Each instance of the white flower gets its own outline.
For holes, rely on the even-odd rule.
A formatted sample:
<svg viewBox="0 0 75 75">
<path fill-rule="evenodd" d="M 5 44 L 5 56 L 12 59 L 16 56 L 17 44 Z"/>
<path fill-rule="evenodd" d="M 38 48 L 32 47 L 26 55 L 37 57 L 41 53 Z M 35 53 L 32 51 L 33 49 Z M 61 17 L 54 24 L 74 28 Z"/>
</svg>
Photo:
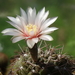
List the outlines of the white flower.
<svg viewBox="0 0 75 75">
<path fill-rule="evenodd" d="M 7 22 L 9 23 L 14 27 L 17 29 L 12 28 L 8 28 L 2 31 L 3 34 L 5 35 L 9 35 L 13 36 L 12 41 L 14 43 L 15 43 L 23 39 L 25 39 L 27 42 L 28 47 L 31 48 L 35 45 L 34 44 L 38 42 L 39 40 L 40 39 L 50 41 L 54 40 L 53 39 L 50 35 L 46 35 L 54 31 L 55 30 L 59 29 L 55 27 L 49 27 L 52 23 L 56 21 L 57 17 L 51 18 L 49 18 L 47 19 L 49 12 L 50 11 L 45 12 L 45 8 L 44 8 L 36 14 L 36 9 L 34 8 L 35 9 L 29 8 L 28 9 L 27 14 L 21 7 L 21 16 L 17 16 L 16 18 L 12 17 L 8 17 L 8 19 L 12 20 Z"/>
</svg>

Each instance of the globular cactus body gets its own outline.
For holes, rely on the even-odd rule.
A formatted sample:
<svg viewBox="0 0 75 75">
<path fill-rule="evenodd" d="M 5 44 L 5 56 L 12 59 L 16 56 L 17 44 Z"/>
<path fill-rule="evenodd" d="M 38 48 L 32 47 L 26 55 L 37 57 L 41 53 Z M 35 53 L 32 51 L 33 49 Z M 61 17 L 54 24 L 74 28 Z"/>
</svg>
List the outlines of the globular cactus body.
<svg viewBox="0 0 75 75">
<path fill-rule="evenodd" d="M 39 54 L 38 61 L 37 62 L 33 62 L 33 61 L 29 53 L 27 52 L 26 52 L 22 54 L 17 58 L 15 58 L 15 59 L 11 64 L 8 69 L 8 71 L 6 75 L 73 75 L 73 73 L 75 70 L 75 65 L 70 59 L 70 57 L 64 54 L 59 54 L 61 53 L 57 52 L 59 49 L 56 50 L 55 48 L 50 48 L 52 49 L 49 49 L 45 51 L 44 51 L 40 49 L 38 49 L 38 56 Z"/>
</svg>

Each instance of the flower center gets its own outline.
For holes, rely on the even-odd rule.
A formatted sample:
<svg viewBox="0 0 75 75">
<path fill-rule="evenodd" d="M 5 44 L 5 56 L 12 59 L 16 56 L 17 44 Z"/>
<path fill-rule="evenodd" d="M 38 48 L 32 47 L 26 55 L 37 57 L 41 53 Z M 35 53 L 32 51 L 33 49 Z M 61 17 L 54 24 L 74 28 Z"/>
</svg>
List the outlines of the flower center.
<svg viewBox="0 0 75 75">
<path fill-rule="evenodd" d="M 29 24 L 24 27 L 26 28 L 28 33 L 31 34 L 29 33 L 34 32 L 36 35 L 37 30 L 37 26 L 35 25 Z"/>
</svg>

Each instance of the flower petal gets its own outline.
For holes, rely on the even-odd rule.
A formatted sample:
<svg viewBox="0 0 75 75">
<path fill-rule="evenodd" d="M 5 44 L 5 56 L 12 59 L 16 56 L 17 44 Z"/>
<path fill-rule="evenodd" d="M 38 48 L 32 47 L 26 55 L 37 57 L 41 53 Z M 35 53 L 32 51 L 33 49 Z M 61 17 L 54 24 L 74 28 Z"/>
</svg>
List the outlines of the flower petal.
<svg viewBox="0 0 75 75">
<path fill-rule="evenodd" d="M 32 14 L 32 24 L 35 24 L 36 13 L 36 9 L 34 7 Z"/>
<path fill-rule="evenodd" d="M 28 39 L 27 42 L 27 44 L 29 48 L 33 48 L 33 47 L 35 43 L 32 39 Z"/>
<path fill-rule="evenodd" d="M 26 39 L 24 37 L 20 36 L 16 37 L 14 37 L 12 38 L 12 42 L 15 43 L 21 40 Z"/>
<path fill-rule="evenodd" d="M 40 30 L 43 30 L 49 26 L 54 22 L 56 21 L 57 17 L 53 18 L 50 18 L 45 21 L 42 25 Z"/>
<path fill-rule="evenodd" d="M 17 22 L 16 18 L 8 16 L 7 18 L 11 20 L 12 22 L 17 23 Z"/>
<path fill-rule="evenodd" d="M 28 13 L 28 23 L 30 23 L 31 25 L 32 21 L 32 16 L 33 10 L 30 6 L 28 9 L 27 15 Z"/>
<path fill-rule="evenodd" d="M 15 24 L 20 26 L 21 24 L 19 18 L 17 16 L 16 18 L 8 16 L 7 18 L 10 19 L 14 24 L 15 22 Z"/>
<path fill-rule="evenodd" d="M 51 28 L 47 28 L 40 33 L 41 34 L 48 34 L 58 29 L 59 28 L 53 27 L 49 27 Z"/>
<path fill-rule="evenodd" d="M 45 12 L 45 6 L 39 13 L 38 11 L 37 18 L 38 16 L 40 20 L 43 16 Z"/>
<path fill-rule="evenodd" d="M 25 11 L 21 8 L 20 7 L 21 13 L 21 18 L 22 16 L 26 23 L 27 21 L 27 16 Z"/>
<path fill-rule="evenodd" d="M 48 11 L 43 15 L 42 20 L 43 21 L 45 21 L 49 14 L 49 11 Z"/>
<path fill-rule="evenodd" d="M 11 28 L 9 28 L 4 30 L 1 32 L 5 35 L 9 35 L 16 36 L 22 35 L 22 34 L 19 30 Z"/>
<path fill-rule="evenodd" d="M 28 23 L 31 24 L 35 24 L 35 23 L 36 11 L 34 7 L 34 9 L 30 8 L 28 8 L 28 14 L 27 12 L 28 16 Z"/>
<path fill-rule="evenodd" d="M 6 21 L 14 27 L 20 30 L 22 30 L 20 27 L 13 22 L 8 21 Z"/>
<path fill-rule="evenodd" d="M 38 13 L 35 20 L 35 26 L 36 24 L 39 28 L 40 27 L 42 18 L 45 13 L 45 7 L 39 12 Z"/>
<path fill-rule="evenodd" d="M 51 36 L 47 35 L 41 35 L 39 38 L 43 40 L 50 41 L 54 40 L 53 39 Z"/>
<path fill-rule="evenodd" d="M 20 30 L 24 30 L 21 28 L 24 28 L 20 19 L 18 15 L 16 18 L 12 17 L 7 17 L 13 22 L 7 21 L 7 22 L 11 24 L 13 26 Z"/>
<path fill-rule="evenodd" d="M 21 24 L 20 27 L 22 30 L 23 31 L 25 27 L 26 24 L 27 26 L 27 24 L 23 18 L 24 17 L 17 16 L 20 21 Z"/>
<path fill-rule="evenodd" d="M 32 41 L 34 41 L 36 44 L 38 42 L 38 38 L 33 38 Z"/>
</svg>

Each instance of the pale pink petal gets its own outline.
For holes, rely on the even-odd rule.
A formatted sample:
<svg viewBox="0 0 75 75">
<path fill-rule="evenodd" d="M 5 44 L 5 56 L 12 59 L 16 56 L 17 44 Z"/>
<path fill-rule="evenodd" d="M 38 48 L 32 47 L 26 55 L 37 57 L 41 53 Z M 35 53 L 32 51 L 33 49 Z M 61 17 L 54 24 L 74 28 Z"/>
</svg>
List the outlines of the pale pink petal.
<svg viewBox="0 0 75 75">
<path fill-rule="evenodd" d="M 49 14 L 49 11 L 47 11 L 43 16 L 41 21 L 45 21 Z"/>
<path fill-rule="evenodd" d="M 17 16 L 20 21 L 19 22 L 21 23 L 19 27 L 20 27 L 23 31 L 26 25 L 25 21 L 24 21 L 23 17 Z"/>
<path fill-rule="evenodd" d="M 19 18 L 17 16 L 16 18 L 8 16 L 7 18 L 9 19 L 14 23 L 20 26 L 21 24 Z"/>
<path fill-rule="evenodd" d="M 16 19 L 17 20 L 16 24 L 18 24 L 21 28 L 22 23 L 20 19 L 20 16 L 17 16 Z"/>
<path fill-rule="evenodd" d="M 24 28 L 25 24 L 23 19 L 19 16 L 16 17 L 18 23 L 20 23 L 18 25 L 21 29 L 21 31 L 24 31 Z"/>
<path fill-rule="evenodd" d="M 40 29 L 41 30 L 43 30 L 49 26 L 56 21 L 57 17 L 53 18 L 52 19 L 50 18 L 45 21 L 42 25 Z"/>
<path fill-rule="evenodd" d="M 20 7 L 21 13 L 21 17 L 23 17 L 24 21 L 27 22 L 27 15 L 25 11 L 21 8 Z"/>
<path fill-rule="evenodd" d="M 22 27 L 22 23 L 20 19 L 20 16 L 17 16 L 16 18 L 8 16 L 8 20 L 9 18 L 14 24 L 20 26 L 18 27 Z"/>
<path fill-rule="evenodd" d="M 31 37 L 34 36 L 35 32 L 33 31 L 32 30 L 29 34 Z"/>
<path fill-rule="evenodd" d="M 28 14 L 27 12 L 28 16 L 28 23 L 31 24 L 35 24 L 36 12 L 35 7 L 34 9 L 30 8 L 28 8 Z"/>
<path fill-rule="evenodd" d="M 40 28 L 42 24 L 46 19 L 49 13 L 49 12 L 48 10 L 45 14 L 45 8 L 42 13 L 41 15 L 39 12 L 38 20 L 35 21 L 35 25 L 39 26 L 37 27 Z"/>
<path fill-rule="evenodd" d="M 28 13 L 31 17 L 33 10 L 30 6 L 28 9 Z"/>
<path fill-rule="evenodd" d="M 13 22 L 8 21 L 8 23 L 9 23 L 13 26 L 22 31 L 23 29 L 24 28 L 20 19 L 18 15 L 16 18 L 12 17 L 7 17 Z"/>
<path fill-rule="evenodd" d="M 15 43 L 21 40 L 25 39 L 25 37 L 19 36 L 18 37 L 14 37 L 12 38 L 12 42 Z"/>
<path fill-rule="evenodd" d="M 1 32 L 5 35 L 9 35 L 16 36 L 22 35 L 22 34 L 19 30 L 11 28 L 9 28 L 4 30 Z"/>
<path fill-rule="evenodd" d="M 59 28 L 53 27 L 49 27 L 51 28 L 47 28 L 40 33 L 41 34 L 48 34 L 58 29 Z"/>
<path fill-rule="evenodd" d="M 11 20 L 12 22 L 17 23 L 17 22 L 16 18 L 8 16 L 7 18 Z"/>
<path fill-rule="evenodd" d="M 28 9 L 27 15 L 28 13 L 28 23 L 30 23 L 31 25 L 32 21 L 32 16 L 33 10 L 30 6 Z"/>
<path fill-rule="evenodd" d="M 35 20 L 35 26 L 36 24 L 39 28 L 41 24 L 41 20 L 45 13 L 45 7 L 39 12 L 38 13 Z"/>
<path fill-rule="evenodd" d="M 36 25 L 35 24 L 36 14 L 36 9 L 34 7 L 32 14 L 32 24 Z"/>
<path fill-rule="evenodd" d="M 47 35 L 41 35 L 39 38 L 43 40 L 50 41 L 54 40 L 53 39 L 51 36 Z"/>
<path fill-rule="evenodd" d="M 33 48 L 33 47 L 35 43 L 32 39 L 28 39 L 27 42 L 27 44 L 29 48 Z"/>
<path fill-rule="evenodd" d="M 22 30 L 18 25 L 13 22 L 8 21 L 6 21 L 14 27 L 22 31 Z"/>
<path fill-rule="evenodd" d="M 45 6 L 39 13 L 38 11 L 37 18 L 38 16 L 40 20 L 43 16 L 45 12 Z"/>
<path fill-rule="evenodd" d="M 38 42 L 38 38 L 33 38 L 32 41 L 34 41 L 36 44 Z"/>
</svg>

